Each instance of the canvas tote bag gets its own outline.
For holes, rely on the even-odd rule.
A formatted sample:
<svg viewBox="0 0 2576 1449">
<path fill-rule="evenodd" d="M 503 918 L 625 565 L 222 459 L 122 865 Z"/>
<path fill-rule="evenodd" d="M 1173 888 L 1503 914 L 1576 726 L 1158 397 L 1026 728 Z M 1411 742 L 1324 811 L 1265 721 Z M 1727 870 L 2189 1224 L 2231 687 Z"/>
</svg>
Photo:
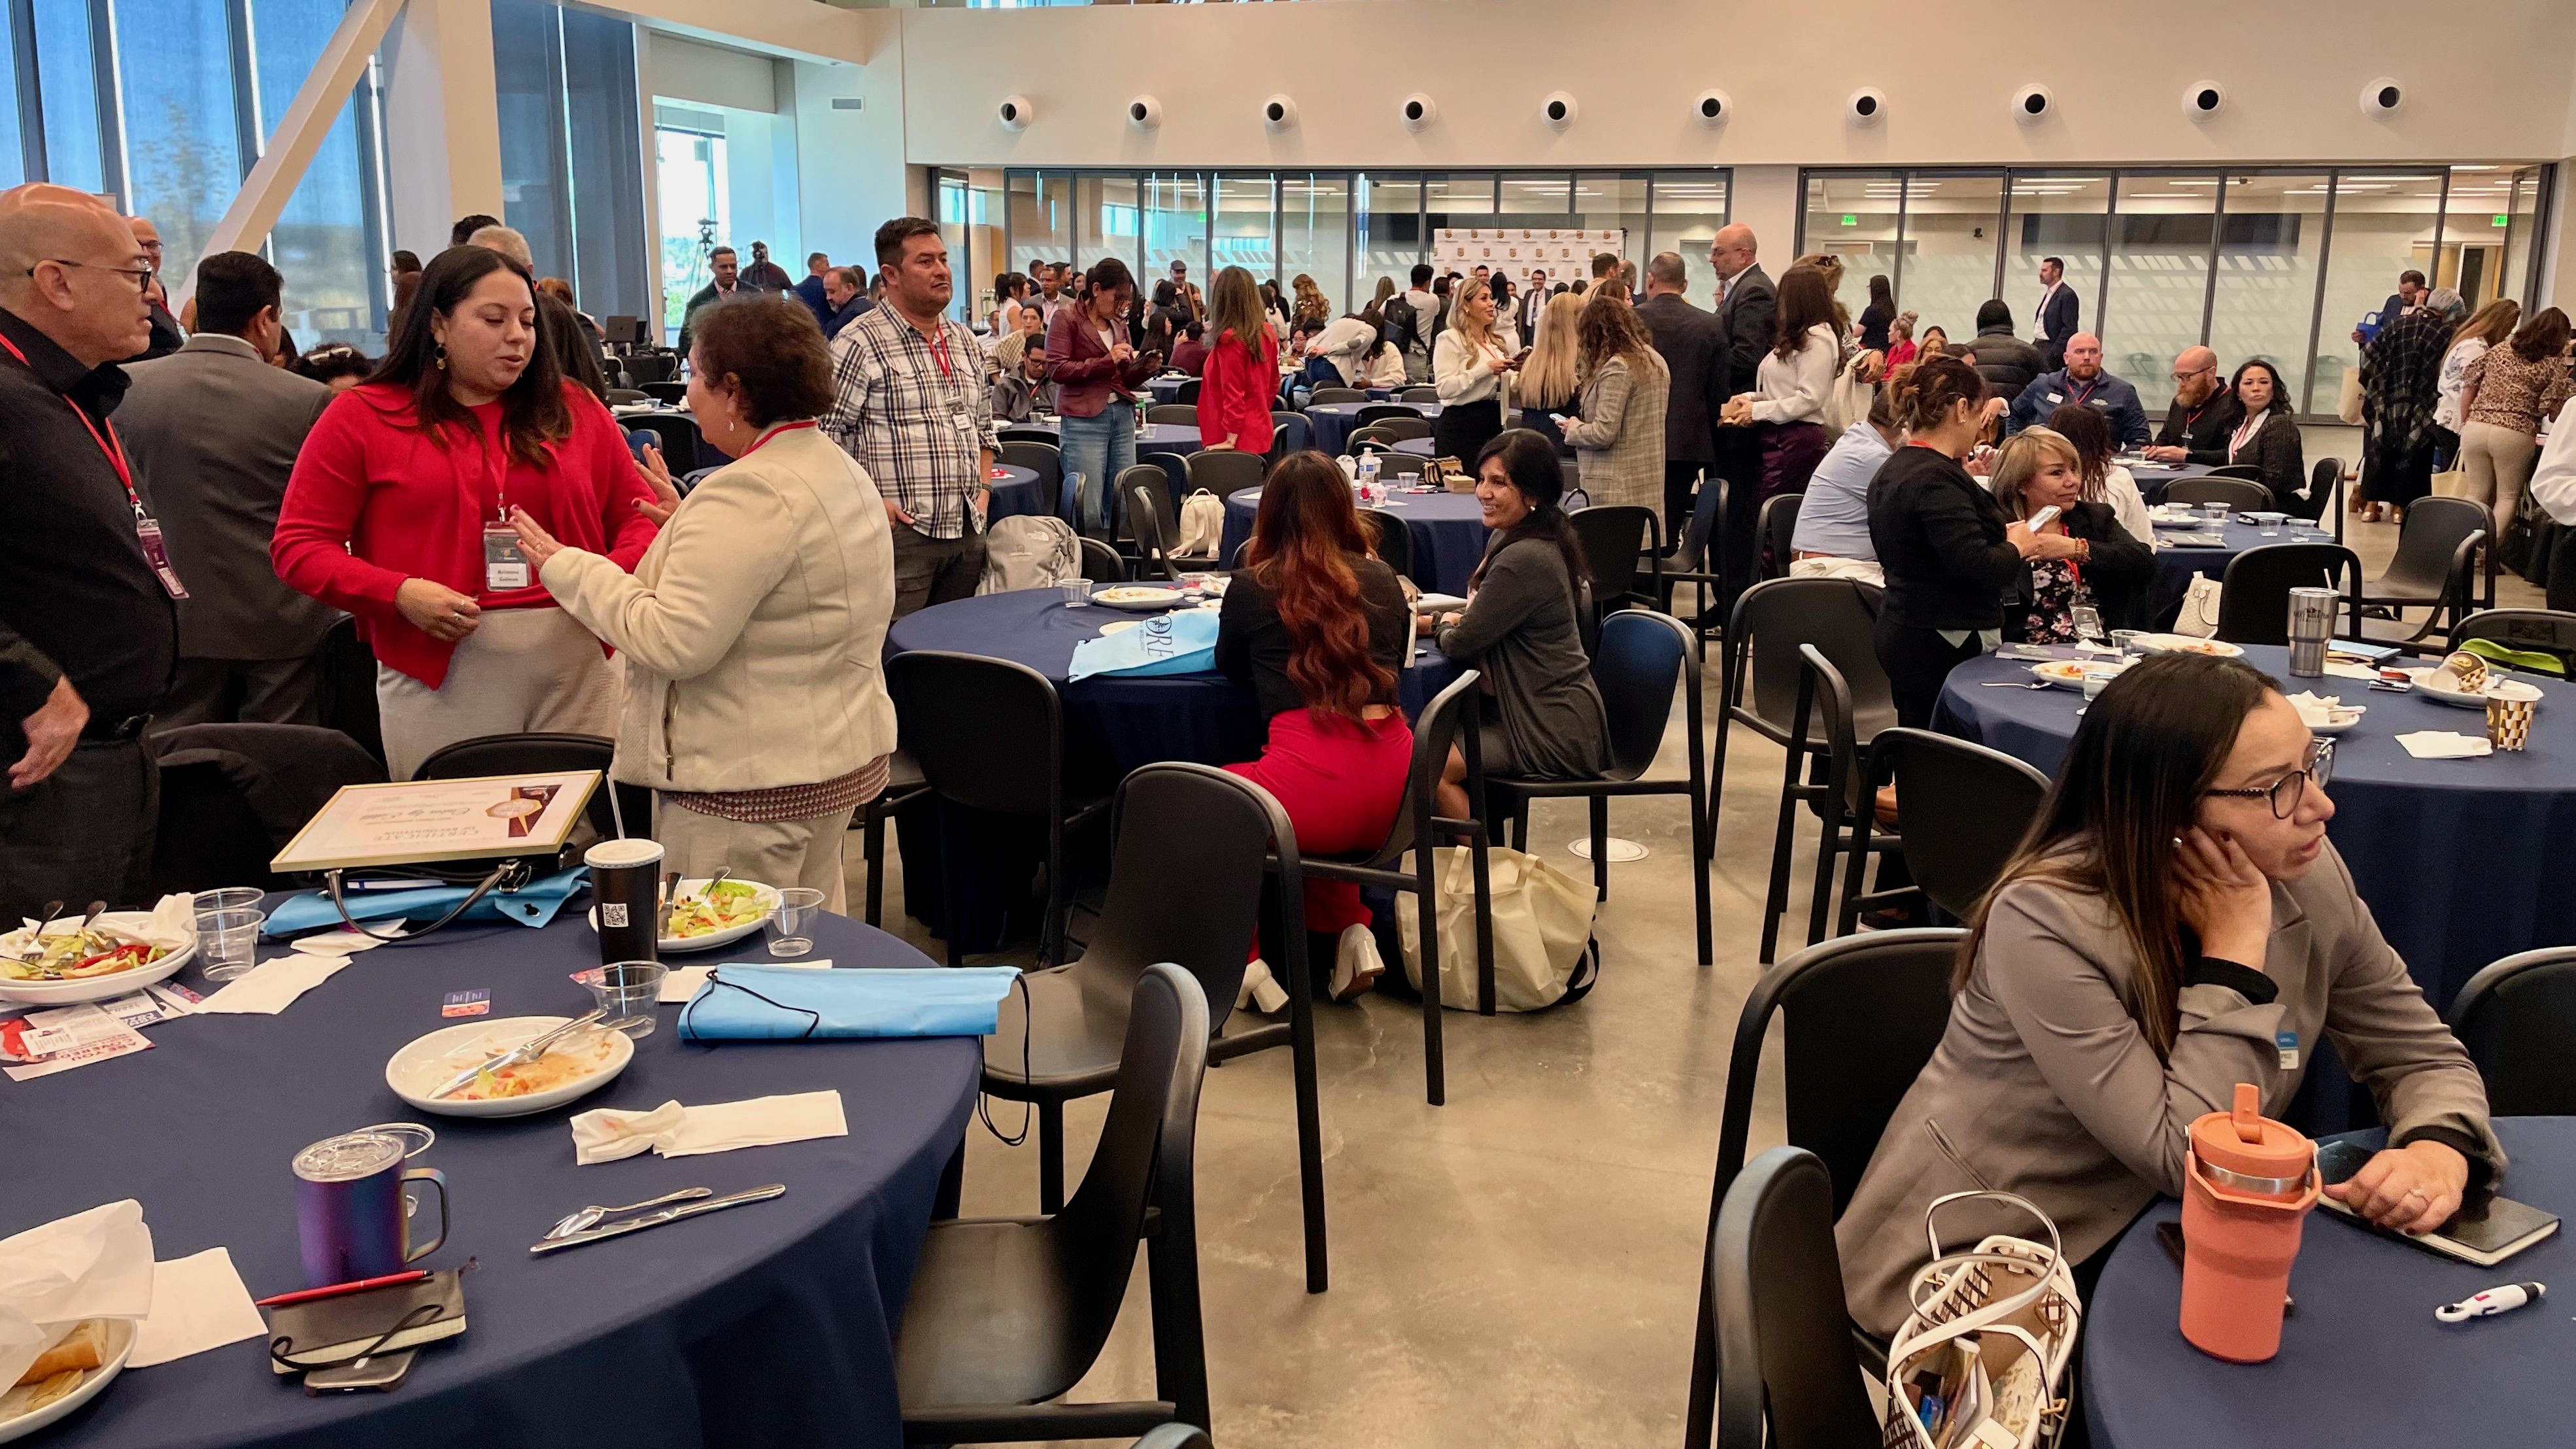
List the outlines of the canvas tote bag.
<svg viewBox="0 0 2576 1449">
<path fill-rule="evenodd" d="M 1589 937 L 1596 903 L 1594 889 L 1533 855 L 1494 846 L 1488 852 L 1496 1005 L 1502 1011 L 1535 1011 L 1581 998 L 1597 980 L 1598 954 Z M 1471 852 L 1466 846 L 1439 847 L 1434 864 L 1441 996 L 1445 1008 L 1473 1011 L 1478 1008 L 1477 938 Z M 1423 979 L 1419 922 L 1420 896 L 1404 891 L 1396 896 L 1397 924 L 1407 976 L 1418 991 Z"/>
</svg>

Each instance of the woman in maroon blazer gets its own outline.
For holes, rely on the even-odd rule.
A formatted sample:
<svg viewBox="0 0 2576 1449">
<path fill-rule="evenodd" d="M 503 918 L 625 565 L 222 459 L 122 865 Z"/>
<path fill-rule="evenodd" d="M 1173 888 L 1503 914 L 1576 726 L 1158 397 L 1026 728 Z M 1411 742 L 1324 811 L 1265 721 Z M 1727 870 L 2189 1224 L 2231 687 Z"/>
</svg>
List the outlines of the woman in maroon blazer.
<svg viewBox="0 0 2576 1449">
<path fill-rule="evenodd" d="M 1160 352 L 1137 353 L 1127 340 L 1124 315 L 1134 299 L 1134 281 L 1123 261 L 1107 257 L 1087 271 L 1087 295 L 1079 305 L 1060 308 L 1050 326 L 1046 348 L 1049 380 L 1056 385 L 1064 467 L 1081 479 L 1077 491 L 1079 526 L 1086 532 L 1105 533 L 1110 512 L 1103 504 L 1118 473 L 1136 464 L 1136 387 L 1160 370 Z"/>
</svg>

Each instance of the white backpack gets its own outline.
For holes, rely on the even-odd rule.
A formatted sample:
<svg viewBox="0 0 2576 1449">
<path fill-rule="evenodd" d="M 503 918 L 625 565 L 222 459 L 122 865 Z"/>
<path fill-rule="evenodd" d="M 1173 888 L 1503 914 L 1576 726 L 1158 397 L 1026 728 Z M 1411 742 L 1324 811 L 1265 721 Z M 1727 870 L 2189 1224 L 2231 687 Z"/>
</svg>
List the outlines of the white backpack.
<svg viewBox="0 0 2576 1449">
<path fill-rule="evenodd" d="M 991 525 L 987 538 L 987 561 L 976 592 L 983 594 L 1058 586 L 1080 577 L 1081 549 L 1072 528 L 1059 518 L 1040 515 L 1022 515 L 1005 518 Z"/>
<path fill-rule="evenodd" d="M 1171 552 L 1175 558 L 1214 558 L 1220 549 L 1224 522 L 1224 505 L 1212 491 L 1200 489 L 1183 498 L 1179 507 L 1179 537 Z"/>
</svg>

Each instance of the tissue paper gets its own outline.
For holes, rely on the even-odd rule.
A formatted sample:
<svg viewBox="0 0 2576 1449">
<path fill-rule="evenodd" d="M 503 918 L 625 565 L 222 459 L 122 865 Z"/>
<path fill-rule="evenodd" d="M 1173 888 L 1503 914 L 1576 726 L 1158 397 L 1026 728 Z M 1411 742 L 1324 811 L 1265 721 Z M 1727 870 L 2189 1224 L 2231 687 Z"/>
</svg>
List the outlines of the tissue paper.
<svg viewBox="0 0 2576 1449">
<path fill-rule="evenodd" d="M 82 1320 L 97 1318 L 143 1319 L 151 1313 L 154 1273 L 152 1240 L 139 1203 L 128 1198 L 42 1225 L 0 1241 L 0 1388 L 13 1383 L 61 1335 Z"/>
</svg>

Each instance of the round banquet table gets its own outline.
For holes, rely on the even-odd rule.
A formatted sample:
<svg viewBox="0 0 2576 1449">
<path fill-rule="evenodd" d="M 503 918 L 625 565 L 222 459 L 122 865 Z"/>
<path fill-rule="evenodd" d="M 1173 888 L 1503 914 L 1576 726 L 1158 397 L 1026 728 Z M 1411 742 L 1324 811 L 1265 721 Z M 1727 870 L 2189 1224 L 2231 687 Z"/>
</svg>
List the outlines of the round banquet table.
<svg viewBox="0 0 2576 1449">
<path fill-rule="evenodd" d="M 1436 419 L 1442 410 L 1441 404 L 1382 403 L 1378 402 L 1352 403 L 1317 403 L 1303 410 L 1309 421 L 1313 447 L 1330 455 L 1337 456 L 1347 451 L 1349 437 L 1358 426 L 1358 415 L 1364 407 L 1391 406 L 1410 408 L 1426 419 Z"/>
<path fill-rule="evenodd" d="M 492 1018 L 585 1011 L 591 998 L 567 977 L 600 961 L 579 897 L 544 930 L 506 923 L 453 926 L 419 945 L 372 949 L 276 1015 L 197 1016 L 146 1027 L 155 1049 L 8 1086 L 0 1150 L 13 1163 L 0 1235 L 128 1197 L 140 1200 L 162 1262 L 224 1246 L 254 1298 L 301 1287 L 291 1157 L 306 1144 L 371 1123 L 427 1120 L 438 1141 L 414 1163 L 443 1170 L 455 1217 L 447 1243 L 419 1265 L 442 1270 L 478 1263 L 463 1279 L 470 1328 L 458 1339 L 424 1348 L 397 1391 L 306 1397 L 296 1377 L 272 1375 L 258 1338 L 126 1374 L 43 1440 L 55 1449 L 332 1449 L 368 1441 L 417 1449 L 564 1449 L 565 1445 L 700 1446 L 902 1442 L 892 1344 L 946 1167 L 959 1151 L 980 1075 L 980 1042 L 958 1039 L 683 1045 L 668 1006 L 619 1079 L 573 1105 L 514 1119 L 425 1118 L 384 1085 L 384 1062 L 407 1041 L 440 1028 L 443 993 L 488 988 Z M 638 1157 L 577 1168 L 566 1121 L 577 1110 L 723 1102 L 829 1088 L 842 1092 L 850 1135 L 687 1158 Z M 587 1203 L 630 1203 L 698 1184 L 721 1193 L 783 1182 L 786 1196 L 535 1259 L 526 1250 L 563 1215 Z M 843 917 L 817 919 L 814 954 L 842 967 L 931 966 L 906 943 Z M 688 961 L 765 961 L 758 936 Z M 210 993 L 192 965 L 179 979 Z"/>
<path fill-rule="evenodd" d="M 2327 829 L 2383 933 L 2439 1010 L 2476 970 L 2508 953 L 2576 941 L 2576 855 L 2564 843 L 2576 837 L 2576 685 L 2547 681 L 2526 750 L 2467 760 L 2416 760 L 2393 740 L 2399 734 L 2431 730 L 2483 734 L 2482 715 L 2421 694 L 2371 691 L 2358 678 L 2290 679 L 2285 647 L 2246 645 L 2246 659 L 2295 693 L 2307 688 L 2368 708 L 2361 722 L 2337 739 L 2330 795 L 2338 811 Z M 1985 682 L 2030 678 L 2027 664 L 1991 655 L 1962 664 L 1950 675 L 1935 713 L 1935 728 L 2015 756 L 2053 775 L 2073 734 L 2081 696 L 2072 691 L 1989 688 Z"/>
<path fill-rule="evenodd" d="M 2129 470 L 2143 497 L 2151 506 L 2160 503 L 2166 488 L 2178 479 L 2210 476 L 2217 465 L 2183 464 L 2178 465 L 2154 464 L 2122 459 L 2118 462 Z"/>
<path fill-rule="evenodd" d="M 1193 380 L 1185 375 L 1155 377 L 1149 380 L 1146 386 L 1154 404 L 1174 404 L 1181 400 L 1178 395 L 1183 384 Z"/>
<path fill-rule="evenodd" d="M 982 595 L 927 607 L 895 622 L 887 637 L 887 656 L 924 648 L 1012 660 L 1045 675 L 1061 697 L 1067 790 L 1106 792 L 1130 769 L 1162 760 L 1217 765 L 1256 759 L 1266 742 L 1266 724 L 1251 688 L 1215 672 L 1135 677 L 1104 675 L 1068 681 L 1074 648 L 1114 621 L 1145 616 L 1100 605 L 1069 608 L 1053 588 Z M 971 954 L 999 948 L 1024 902 L 1032 840 L 1038 861 L 1045 856 L 1042 824 L 980 814 L 924 798 L 898 814 L 907 911 L 946 939 L 945 881 L 953 881 L 962 949 Z M 1409 718 L 1463 670 L 1419 640 L 1414 665 L 1399 677 L 1399 700 Z"/>
<path fill-rule="evenodd" d="M 1052 515 L 1055 510 L 1055 500 L 1045 497 L 1040 478 L 1034 470 L 1010 464 L 995 464 L 991 471 L 990 504 L 986 520 L 990 522 L 1013 516 L 1032 515 Z"/>
<path fill-rule="evenodd" d="M 2318 1209 L 2307 1218 L 2288 1288 L 2298 1310 L 2285 1320 L 2279 1356 L 2258 1366 L 2224 1363 L 2193 1348 L 2178 1332 L 2180 1274 L 2155 1237 L 2155 1224 L 2179 1219 L 2179 1204 L 2165 1199 L 2150 1209 L 2116 1245 L 2085 1311 L 2082 1367 L 2086 1417 L 2095 1449 L 2188 1445 L 2219 1449 L 2371 1444 L 2537 1445 L 2567 1442 L 2563 1373 L 2576 1352 L 2576 1324 L 2557 1296 L 2576 1271 L 2576 1246 L 2563 1231 L 2494 1268 L 2478 1268 L 2382 1238 Z M 2576 1117 L 2498 1118 L 2493 1124 L 2511 1161 L 2502 1188 L 2508 1197 L 2563 1216 L 2576 1212 Z M 2437 1323 L 2432 1309 L 2515 1280 L 2547 1282 L 2553 1295 L 2522 1310 L 2456 1325 Z"/>
<path fill-rule="evenodd" d="M 1377 506 L 1405 521 L 1410 545 L 1410 576 L 1423 590 L 1465 596 L 1468 578 L 1483 555 L 1488 536 L 1476 496 L 1438 491 L 1395 491 Z M 1219 559 L 1233 560 L 1237 548 L 1251 537 L 1262 489 L 1252 487 L 1227 496 Z"/>
<path fill-rule="evenodd" d="M 1396 451 L 1426 458 L 1437 457 L 1437 450 L 1435 440 L 1429 437 L 1400 440 L 1393 445 Z"/>
<path fill-rule="evenodd" d="M 2223 526 L 2226 547 L 2185 547 L 2170 545 L 2166 540 L 2176 533 L 2201 532 L 2206 528 L 2156 528 L 2155 576 L 2149 590 L 2148 615 L 2152 628 L 2170 627 L 2195 575 L 2223 580 L 2229 562 L 2241 553 L 2259 547 L 2297 543 L 2331 543 L 2335 541 L 2328 532 L 2296 520 L 2278 526 L 2260 526 L 2239 522 L 2232 515 Z"/>
</svg>

